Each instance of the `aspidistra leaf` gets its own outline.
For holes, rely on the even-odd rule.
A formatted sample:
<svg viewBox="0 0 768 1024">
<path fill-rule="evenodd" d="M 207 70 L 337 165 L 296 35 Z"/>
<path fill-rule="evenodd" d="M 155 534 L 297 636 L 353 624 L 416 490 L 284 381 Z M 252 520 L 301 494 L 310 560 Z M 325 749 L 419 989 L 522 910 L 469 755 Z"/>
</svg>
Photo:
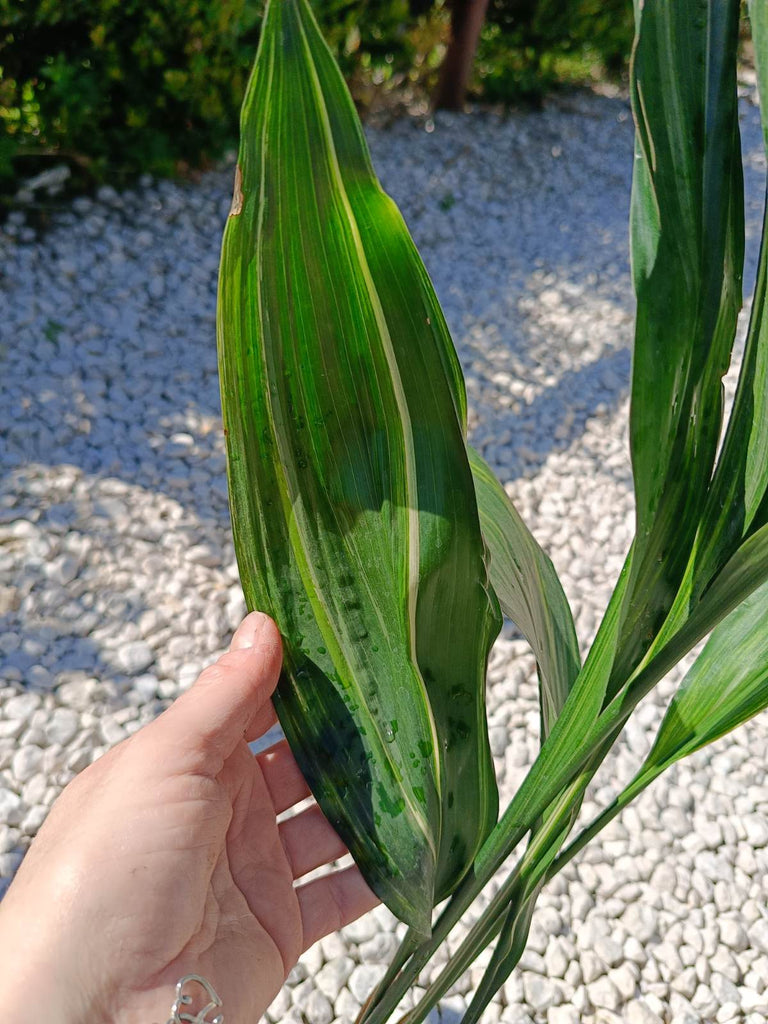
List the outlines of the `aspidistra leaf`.
<svg viewBox="0 0 768 1024">
<path fill-rule="evenodd" d="M 608 695 L 615 693 L 642 659 L 669 612 L 683 578 L 706 497 L 722 427 L 722 377 L 728 367 L 740 304 L 744 241 L 743 192 L 737 106 L 736 61 L 739 15 L 739 0 L 681 0 L 675 3 L 635 0 L 637 32 L 631 79 L 633 106 L 637 127 L 631 217 L 632 264 L 637 306 L 630 417 L 630 443 L 635 484 L 637 528 L 616 663 Z"/>
<path fill-rule="evenodd" d="M 651 750 L 634 778 L 618 795 L 574 840 L 552 866 L 550 876 L 558 871 L 649 785 L 674 763 L 733 730 L 768 707 L 768 583 L 764 583 L 724 618 L 713 631 L 707 643 L 671 700 Z"/>
<path fill-rule="evenodd" d="M 259 50 L 243 107 L 235 197 L 223 241 L 218 318 L 221 385 L 235 544 L 247 605 L 272 613 L 285 640 L 285 663 L 275 700 L 283 728 L 316 797 L 378 895 L 419 933 L 428 932 L 433 901 L 447 895 L 467 869 L 497 814 L 497 797 L 484 715 L 484 683 L 488 652 L 501 624 L 498 603 L 489 585 L 464 435 L 465 399 L 458 363 L 431 284 L 399 213 L 376 181 L 354 106 L 305 0 L 270 0 L 265 16 Z"/>
<path fill-rule="evenodd" d="M 546 737 L 560 712 L 580 668 L 579 648 L 571 610 L 553 564 L 530 532 L 488 464 L 470 447 L 469 456 L 478 504 L 481 529 L 490 554 L 489 575 L 503 611 L 518 627 L 532 648 L 539 671 L 542 736 Z"/>
<path fill-rule="evenodd" d="M 766 314 L 768 283 L 768 211 L 764 211 L 759 261 L 748 331 L 733 406 L 684 580 L 672 611 L 655 645 L 663 644 L 680 626 L 717 574 L 743 541 L 768 522 L 768 318 Z M 753 3 L 751 7 L 752 31 L 760 93 L 764 140 L 768 151 L 768 18 L 765 3 Z"/>
<path fill-rule="evenodd" d="M 717 739 L 768 707 L 768 584 L 763 584 L 717 626 L 672 699 L 653 746 L 646 760 L 645 767 L 667 766 L 682 757 Z"/>
</svg>

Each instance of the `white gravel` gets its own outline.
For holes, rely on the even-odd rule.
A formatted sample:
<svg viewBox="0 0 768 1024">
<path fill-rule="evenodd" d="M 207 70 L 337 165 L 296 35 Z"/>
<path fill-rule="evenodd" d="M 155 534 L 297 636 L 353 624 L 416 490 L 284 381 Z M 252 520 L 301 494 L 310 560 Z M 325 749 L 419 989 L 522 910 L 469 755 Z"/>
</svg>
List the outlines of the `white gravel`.
<svg viewBox="0 0 768 1024">
<path fill-rule="evenodd" d="M 244 612 L 229 533 L 214 337 L 215 286 L 221 228 L 230 202 L 231 171 L 207 175 L 195 186 L 147 182 L 122 196 L 108 188 L 61 213 L 41 238 L 16 214 L 0 235 L 0 461 L 0 891 L 6 886 L 61 786 L 109 747 L 147 722 L 225 648 Z M 467 376 L 473 440 L 498 470 L 522 512 L 560 571 L 585 646 L 593 635 L 630 540 L 633 514 L 626 430 L 632 315 L 626 229 L 632 156 L 631 120 L 625 100 L 575 95 L 551 102 L 541 114 L 440 116 L 434 125 L 405 122 L 370 134 L 376 166 L 406 216 L 441 296 Z M 543 892 L 524 959 L 486 1014 L 487 1024 L 637 1024 L 768 1021 L 768 791 L 768 719 L 759 719 L 671 770 Z M 268 1014 L 270 1021 L 321 1023 L 352 1019 L 392 953 L 396 921 L 383 908 L 344 932 L 325 939 L 302 960 Z M 489 692 L 491 736 L 503 798 L 509 797 L 537 753 L 538 717 L 532 659 L 509 625 L 492 654 Z M 590 817 L 630 776 L 648 748 L 673 685 L 670 679 L 640 709 L 587 797 L 583 816 Z M 746 99 L 742 108 L 751 242 L 747 289 L 752 285 L 764 169 L 757 111 Z M 475 968 L 442 1004 L 442 1020 L 457 1021 L 479 976 Z"/>
</svg>

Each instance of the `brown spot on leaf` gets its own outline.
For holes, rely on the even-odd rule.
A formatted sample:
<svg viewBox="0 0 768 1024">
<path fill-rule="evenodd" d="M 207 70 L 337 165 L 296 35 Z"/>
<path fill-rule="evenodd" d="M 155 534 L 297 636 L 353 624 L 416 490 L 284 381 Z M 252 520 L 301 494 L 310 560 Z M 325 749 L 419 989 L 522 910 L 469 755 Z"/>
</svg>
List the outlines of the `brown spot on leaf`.
<svg viewBox="0 0 768 1024">
<path fill-rule="evenodd" d="M 229 216 L 235 216 L 241 213 L 243 205 L 242 180 L 242 173 L 239 163 L 236 167 L 233 196 Z"/>
</svg>

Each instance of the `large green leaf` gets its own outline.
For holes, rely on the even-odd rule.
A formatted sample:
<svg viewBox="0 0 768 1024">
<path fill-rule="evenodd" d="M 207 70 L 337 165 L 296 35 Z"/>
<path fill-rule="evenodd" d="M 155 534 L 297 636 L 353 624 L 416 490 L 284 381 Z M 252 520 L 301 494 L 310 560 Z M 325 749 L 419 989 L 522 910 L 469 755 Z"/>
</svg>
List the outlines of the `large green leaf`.
<svg viewBox="0 0 768 1024">
<path fill-rule="evenodd" d="M 742 175 L 737 113 L 736 60 L 739 18 L 739 0 L 678 0 L 674 3 L 636 0 L 637 33 L 630 86 L 637 129 L 631 215 L 632 264 L 637 306 L 631 397 L 630 440 L 636 499 L 636 536 L 610 695 L 615 694 L 649 648 L 671 608 L 686 569 L 711 476 L 722 425 L 722 377 L 728 368 L 741 296 L 744 239 Z"/>
<path fill-rule="evenodd" d="M 460 371 L 433 289 L 397 209 L 377 183 L 351 99 L 305 0 L 272 0 L 267 9 L 257 59 L 245 99 L 235 195 L 223 242 L 218 318 L 220 369 L 235 546 L 247 603 L 274 615 L 285 641 L 285 665 L 276 696 L 278 714 L 310 787 L 373 887 L 394 912 L 423 935 L 428 930 L 433 902 L 452 891 L 497 816 L 497 797 L 484 717 L 484 683 L 488 651 L 501 623 L 498 604 L 489 584 L 464 436 L 465 401 Z"/>
<path fill-rule="evenodd" d="M 542 740 L 546 737 L 560 712 L 580 668 L 579 650 L 571 611 L 553 565 L 528 529 L 490 467 L 471 446 L 468 451 L 480 517 L 481 530 L 490 556 L 489 575 L 503 611 L 517 626 L 530 644 L 536 659 L 540 685 L 541 728 Z M 371 1005 L 392 986 L 406 960 L 418 944 L 410 933 L 405 939 L 371 999 Z M 444 982 L 428 1000 L 430 1008 L 457 977 L 452 970 Z M 456 961 L 455 967 L 461 974 L 461 962 Z"/>
</svg>

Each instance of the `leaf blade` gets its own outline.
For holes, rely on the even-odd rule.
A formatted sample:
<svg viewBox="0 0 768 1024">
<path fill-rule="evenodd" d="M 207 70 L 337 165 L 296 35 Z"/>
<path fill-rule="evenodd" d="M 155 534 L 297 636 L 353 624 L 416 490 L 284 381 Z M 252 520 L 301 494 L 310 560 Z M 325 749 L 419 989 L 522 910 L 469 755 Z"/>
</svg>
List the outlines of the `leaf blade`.
<svg viewBox="0 0 768 1024">
<path fill-rule="evenodd" d="M 768 706 L 768 584 L 763 584 L 718 625 L 673 697 L 645 764 L 646 768 L 665 767 L 680 758 L 721 737 Z"/>
<path fill-rule="evenodd" d="M 454 887 L 496 817 L 497 798 L 483 709 L 485 665 L 501 616 L 486 577 L 480 531 L 462 428 L 463 384 L 445 323 L 423 315 L 438 302 L 402 220 L 374 177 L 351 100 L 305 0 L 272 0 L 267 9 L 257 60 L 243 107 L 239 179 L 223 242 L 218 324 L 222 393 L 235 543 L 247 604 L 271 612 L 285 639 L 285 668 L 275 699 L 281 723 L 317 799 L 383 901 L 422 934 L 428 932 L 433 899 Z M 459 785 L 472 798 L 469 812 L 453 796 Z M 394 278 L 408 280 L 411 291 L 395 288 Z"/>
<path fill-rule="evenodd" d="M 743 256 L 743 191 L 738 126 L 735 65 L 739 6 L 736 0 L 689 0 L 680 4 L 636 3 L 636 37 L 631 78 L 637 142 L 631 213 L 631 249 L 637 309 L 630 420 L 630 440 L 636 499 L 636 538 L 616 664 L 609 691 L 614 694 L 643 657 L 668 614 L 685 573 L 713 467 L 722 423 L 721 378 L 727 369 L 740 305 Z"/>
<path fill-rule="evenodd" d="M 563 707 L 581 665 L 577 636 L 570 607 L 552 562 L 539 546 L 485 460 L 474 449 L 468 448 L 479 511 L 481 529 L 490 554 L 489 574 L 503 611 L 519 628 L 531 646 L 539 668 L 542 733 L 545 738 Z"/>
</svg>

